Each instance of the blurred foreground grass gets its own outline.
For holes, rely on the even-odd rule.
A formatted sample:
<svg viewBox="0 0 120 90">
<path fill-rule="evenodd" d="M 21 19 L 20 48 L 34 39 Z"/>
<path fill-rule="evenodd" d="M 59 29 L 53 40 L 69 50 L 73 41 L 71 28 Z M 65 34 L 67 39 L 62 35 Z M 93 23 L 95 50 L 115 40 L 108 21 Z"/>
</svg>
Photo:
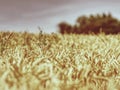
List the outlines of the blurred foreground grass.
<svg viewBox="0 0 120 90">
<path fill-rule="evenodd" d="M 77 35 L 73 34 L 67 35 L 68 34 L 63 35 L 59 34 L 46 34 L 38 33 L 40 34 L 35 34 L 24 32 L 25 33 L 5 32 L 0 32 L 0 90 L 120 90 L 120 39 L 120 35 L 105 35 L 101 33 L 102 34 L 96 35 Z"/>
</svg>

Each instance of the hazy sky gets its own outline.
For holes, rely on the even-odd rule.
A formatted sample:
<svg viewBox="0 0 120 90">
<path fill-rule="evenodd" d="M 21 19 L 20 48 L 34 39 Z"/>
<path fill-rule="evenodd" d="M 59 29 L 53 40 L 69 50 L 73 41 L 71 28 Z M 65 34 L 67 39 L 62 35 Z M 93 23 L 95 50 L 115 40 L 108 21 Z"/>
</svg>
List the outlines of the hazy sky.
<svg viewBox="0 0 120 90">
<path fill-rule="evenodd" d="M 69 23 L 74 24 L 78 16 L 85 15 L 93 14 L 97 13 L 101 13 L 105 12 L 106 13 L 111 12 L 113 16 L 120 18 L 120 0 L 0 0 L 0 30 L 9 30 L 13 31 L 14 30 L 19 31 L 23 31 L 27 30 L 31 32 L 38 32 L 38 26 L 40 26 L 43 30 L 45 32 L 56 32 L 57 28 L 57 24 L 62 21 L 65 21 Z"/>
</svg>

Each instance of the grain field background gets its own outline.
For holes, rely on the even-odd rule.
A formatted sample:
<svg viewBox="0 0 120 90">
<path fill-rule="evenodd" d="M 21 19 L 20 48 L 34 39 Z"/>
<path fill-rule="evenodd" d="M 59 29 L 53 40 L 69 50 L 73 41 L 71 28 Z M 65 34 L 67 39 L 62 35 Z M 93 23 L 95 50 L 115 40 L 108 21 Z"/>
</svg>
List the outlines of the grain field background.
<svg viewBox="0 0 120 90">
<path fill-rule="evenodd" d="M 103 33 L 96 35 L 92 34 L 88 35 L 86 35 L 80 34 L 82 35 L 68 34 L 70 35 L 64 34 L 64 35 L 52 33 L 53 34 L 48 34 L 42 33 L 36 34 L 24 32 L 25 33 L 7 32 L 0 32 L 0 90 L 120 90 L 120 38 L 120 34 L 116 35 L 106 35 Z"/>
</svg>

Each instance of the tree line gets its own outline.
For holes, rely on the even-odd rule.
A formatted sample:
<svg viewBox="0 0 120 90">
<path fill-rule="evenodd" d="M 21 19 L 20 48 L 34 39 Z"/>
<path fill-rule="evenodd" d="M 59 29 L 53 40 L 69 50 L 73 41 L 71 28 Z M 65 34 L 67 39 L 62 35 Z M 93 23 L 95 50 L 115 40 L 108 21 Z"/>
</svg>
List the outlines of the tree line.
<svg viewBox="0 0 120 90">
<path fill-rule="evenodd" d="M 59 30 L 60 33 L 63 34 L 67 33 L 68 34 L 72 33 L 77 34 L 88 34 L 92 33 L 97 34 L 102 32 L 106 34 L 116 34 L 120 33 L 120 21 L 116 18 L 113 17 L 110 13 L 108 14 L 102 13 L 104 14 L 99 14 L 87 16 L 83 15 L 83 16 L 78 17 L 74 25 L 72 25 L 66 22 L 62 22 L 58 24 Z"/>
</svg>

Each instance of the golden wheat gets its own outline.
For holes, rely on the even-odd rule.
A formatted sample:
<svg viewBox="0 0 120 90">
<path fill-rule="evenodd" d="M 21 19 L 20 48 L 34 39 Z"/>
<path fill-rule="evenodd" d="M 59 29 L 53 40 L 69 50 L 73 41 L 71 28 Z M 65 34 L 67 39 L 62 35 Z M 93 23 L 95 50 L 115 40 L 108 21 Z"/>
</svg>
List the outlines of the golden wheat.
<svg viewBox="0 0 120 90">
<path fill-rule="evenodd" d="M 73 34 L 67 35 L 68 34 L 63 35 L 59 34 L 46 34 L 38 33 L 40 34 L 35 34 L 24 32 L 25 33 L 5 32 L 0 32 L 0 90 L 120 90 L 120 44 L 120 35 L 107 35 L 100 33 L 102 34 L 96 35 L 77 35 Z"/>
</svg>

